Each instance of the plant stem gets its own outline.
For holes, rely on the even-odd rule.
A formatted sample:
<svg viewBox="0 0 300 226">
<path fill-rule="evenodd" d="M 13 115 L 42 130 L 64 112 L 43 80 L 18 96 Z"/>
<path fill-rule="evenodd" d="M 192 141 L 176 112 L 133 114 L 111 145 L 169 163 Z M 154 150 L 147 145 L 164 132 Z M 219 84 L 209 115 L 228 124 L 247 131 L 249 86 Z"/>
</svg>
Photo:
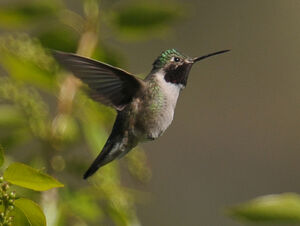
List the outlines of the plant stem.
<svg viewBox="0 0 300 226">
<path fill-rule="evenodd" d="M 78 54 L 90 57 L 95 49 L 98 42 L 98 31 L 99 26 L 98 22 L 99 20 L 98 5 L 97 1 L 93 1 L 94 7 L 91 8 L 90 1 L 86 1 L 85 4 L 90 6 L 85 7 L 87 16 L 84 30 L 86 31 L 82 33 L 79 41 L 77 51 Z M 56 128 L 55 127 L 54 123 L 59 120 L 54 120 L 62 114 L 71 114 L 72 112 L 73 102 L 81 82 L 73 76 L 69 74 L 62 83 L 60 88 L 57 106 L 58 112 L 54 119 L 52 128 Z M 58 207 L 58 193 L 57 189 L 52 189 L 42 193 L 42 204 L 47 221 L 47 226 L 53 226 L 57 225 L 58 216 L 59 212 Z M 55 154 L 53 150 L 50 154 L 49 152 L 50 157 L 48 160 L 49 162 Z M 90 15 L 94 16 L 89 16 L 89 10 L 93 10 Z"/>
</svg>

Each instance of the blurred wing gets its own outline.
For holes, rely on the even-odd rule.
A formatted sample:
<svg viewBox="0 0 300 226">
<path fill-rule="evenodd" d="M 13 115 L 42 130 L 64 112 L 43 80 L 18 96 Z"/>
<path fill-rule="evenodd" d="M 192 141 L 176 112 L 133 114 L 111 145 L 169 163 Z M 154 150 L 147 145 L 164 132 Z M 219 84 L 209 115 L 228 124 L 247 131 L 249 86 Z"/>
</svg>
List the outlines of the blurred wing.
<svg viewBox="0 0 300 226">
<path fill-rule="evenodd" d="M 122 110 L 132 99 L 142 87 L 143 81 L 123 70 L 98 61 L 93 60 L 88 58 L 82 57 L 75 54 L 58 51 L 54 51 L 53 55 L 58 62 L 67 69 L 71 71 L 74 75 L 86 84 L 91 88 L 91 97 L 95 100 L 102 103 L 107 105 L 112 106 L 118 110 Z"/>
</svg>

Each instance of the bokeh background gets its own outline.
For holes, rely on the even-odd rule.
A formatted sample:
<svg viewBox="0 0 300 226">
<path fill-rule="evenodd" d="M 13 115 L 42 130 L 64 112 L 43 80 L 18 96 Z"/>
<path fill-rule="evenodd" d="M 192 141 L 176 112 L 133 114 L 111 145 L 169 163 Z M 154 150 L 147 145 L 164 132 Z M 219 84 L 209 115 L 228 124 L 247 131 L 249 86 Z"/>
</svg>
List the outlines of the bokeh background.
<svg viewBox="0 0 300 226">
<path fill-rule="evenodd" d="M 122 46 L 130 55 L 130 69 L 135 72 L 144 71 L 152 60 L 162 49 L 175 47 L 187 54 L 195 56 L 222 49 L 232 49 L 230 53 L 200 62 L 192 69 L 187 88 L 183 91 L 179 99 L 173 123 L 164 135 L 156 141 L 142 145 L 147 152 L 153 175 L 148 187 L 153 197 L 151 202 L 139 211 L 145 225 L 236 225 L 224 215 L 225 207 L 263 194 L 286 192 L 299 192 L 300 188 L 299 176 L 300 142 L 300 101 L 299 88 L 300 78 L 299 74 L 300 40 L 299 18 L 300 2 L 291 0 L 232 1 L 187 1 L 181 2 L 189 7 L 189 18 L 179 22 L 173 34 L 166 39 L 153 41 L 145 46 L 145 43 Z"/>
<path fill-rule="evenodd" d="M 149 32 L 143 37 L 131 35 L 116 39 L 117 33 L 106 34 L 112 29 L 108 25 L 101 27 L 99 34 L 101 41 L 118 53 L 119 65 L 133 73 L 145 75 L 150 71 L 152 62 L 164 49 L 175 48 L 189 56 L 198 56 L 224 49 L 232 49 L 229 53 L 211 58 L 196 64 L 191 71 L 187 87 L 181 94 L 177 106 L 173 123 L 161 138 L 153 142 L 142 144 L 147 156 L 147 164 L 152 172 L 152 178 L 145 183 L 138 182 L 130 177 L 126 171 L 123 176 L 123 184 L 140 191 L 136 209 L 140 224 L 145 226 L 160 225 L 166 226 L 177 225 L 215 225 L 230 226 L 243 224 L 229 218 L 226 214 L 227 207 L 261 195 L 285 192 L 300 192 L 299 172 L 300 146 L 300 93 L 299 59 L 300 55 L 300 0 L 226 0 L 198 0 L 178 1 L 160 1 L 161 7 L 175 7 L 178 14 L 168 27 Z M 108 1 L 102 0 L 99 12 L 116 7 L 130 5 L 133 1 Z M 72 179 L 72 184 L 81 183 L 81 175 L 93 157 L 87 155 L 84 164 Z M 82 15 L 82 1 L 65 1 L 68 7 Z M 87 152 L 83 145 L 81 148 L 75 147 L 76 152 Z M 107 132 L 114 118 L 107 116 L 109 120 Z M 54 109 L 53 99 L 48 101 Z M 0 0 L 7 5 L 9 1 Z M 37 33 L 30 31 L 33 37 Z M 120 160 L 121 165 L 127 160 Z M 66 152 L 71 154 L 72 148 Z M 105 110 L 105 114 L 112 112 Z M 7 33 L 9 29 L 2 30 Z"/>
</svg>

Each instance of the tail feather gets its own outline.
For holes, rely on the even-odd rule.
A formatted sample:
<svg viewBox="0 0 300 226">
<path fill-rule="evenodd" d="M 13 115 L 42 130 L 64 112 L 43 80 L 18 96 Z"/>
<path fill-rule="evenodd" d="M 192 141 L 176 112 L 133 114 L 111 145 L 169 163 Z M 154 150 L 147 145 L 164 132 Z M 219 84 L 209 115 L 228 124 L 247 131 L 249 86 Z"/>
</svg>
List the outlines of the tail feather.
<svg viewBox="0 0 300 226">
<path fill-rule="evenodd" d="M 107 142 L 104 147 L 103 149 L 86 172 L 85 173 L 83 177 L 85 179 L 86 179 L 92 175 L 101 167 L 105 165 L 115 159 L 117 156 L 112 155 L 111 150 L 113 149 L 114 145 L 115 144 L 111 142 Z"/>
</svg>

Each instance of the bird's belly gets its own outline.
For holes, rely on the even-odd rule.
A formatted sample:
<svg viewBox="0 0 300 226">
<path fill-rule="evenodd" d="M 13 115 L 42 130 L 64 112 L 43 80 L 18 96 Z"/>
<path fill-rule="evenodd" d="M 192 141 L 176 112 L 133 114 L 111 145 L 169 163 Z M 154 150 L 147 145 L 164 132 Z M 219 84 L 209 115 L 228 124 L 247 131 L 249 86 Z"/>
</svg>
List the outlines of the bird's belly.
<svg viewBox="0 0 300 226">
<path fill-rule="evenodd" d="M 132 117 L 134 118 L 134 135 L 138 137 L 141 140 L 152 140 L 157 138 L 162 135 L 172 122 L 174 114 L 174 111 L 179 93 L 180 90 L 181 89 L 172 84 L 165 84 L 164 85 L 165 81 L 159 83 L 163 83 L 163 85 L 156 86 L 152 87 L 150 94 L 146 95 L 142 98 L 138 98 L 133 101 L 131 105 L 132 112 L 134 113 Z"/>
<path fill-rule="evenodd" d="M 140 118 L 141 120 L 136 127 L 136 133 L 143 137 L 142 140 L 153 140 L 157 138 L 162 135 L 172 122 L 174 113 L 173 109 L 168 110 L 164 109 L 164 111 L 154 113 L 154 115 L 150 116 L 147 114 L 142 114 Z"/>
</svg>

